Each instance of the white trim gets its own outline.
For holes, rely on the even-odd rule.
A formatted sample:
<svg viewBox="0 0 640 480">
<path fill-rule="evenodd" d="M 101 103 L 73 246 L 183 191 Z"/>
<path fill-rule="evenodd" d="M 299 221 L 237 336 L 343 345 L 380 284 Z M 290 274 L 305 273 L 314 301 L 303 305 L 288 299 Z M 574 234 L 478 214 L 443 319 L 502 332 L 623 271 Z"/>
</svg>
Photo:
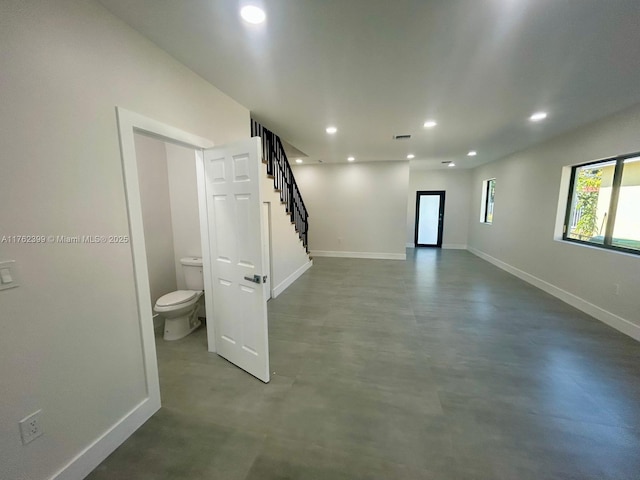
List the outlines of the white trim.
<svg viewBox="0 0 640 480">
<path fill-rule="evenodd" d="M 51 480 L 75 480 L 84 478 L 101 463 L 119 446 L 139 428 L 156 412 L 161 408 L 159 399 L 146 398 L 132 410 L 82 451 L 51 477 Z"/>
<path fill-rule="evenodd" d="M 311 251 L 310 256 L 327 257 L 350 258 L 373 259 L 406 260 L 406 253 L 401 254 L 397 253 L 385 253 L 363 252 L 330 251 Z"/>
<path fill-rule="evenodd" d="M 208 212 L 206 192 L 206 181 L 204 157 L 204 152 L 200 150 L 196 152 L 196 171 L 199 213 L 199 219 L 200 225 L 208 225 Z M 205 298 L 213 299 L 212 267 L 211 252 L 210 248 L 211 244 L 209 233 L 209 229 L 200 227 L 202 253 Z M 208 352 L 216 353 L 214 318 L 214 308 L 213 301 L 205 301 L 205 317 L 209 320 L 206 325 Z"/>
<path fill-rule="evenodd" d="M 406 243 L 405 246 L 407 248 L 415 248 L 415 244 L 413 242 L 411 243 Z"/>
<path fill-rule="evenodd" d="M 601 253 L 605 253 L 613 255 L 624 255 L 637 260 L 638 258 L 638 254 L 611 248 L 604 248 L 595 244 L 591 244 L 580 242 L 576 242 L 568 240 L 554 238 L 554 241 L 558 242 L 564 245 L 580 247 L 590 249 Z"/>
<path fill-rule="evenodd" d="M 463 250 L 467 250 L 467 245 L 463 244 L 443 244 L 442 247 L 442 249 L 448 249 Z"/>
<path fill-rule="evenodd" d="M 562 289 L 556 286 L 493 257 L 481 251 L 470 247 L 468 250 L 477 256 L 489 262 L 515 276 L 525 281 L 582 311 L 640 342 L 640 326 L 630 321 L 593 304 L 584 299 Z"/>
<path fill-rule="evenodd" d="M 569 199 L 568 198 L 568 193 L 570 189 L 571 176 L 572 166 L 564 166 L 562 169 L 557 208 L 556 219 L 554 227 L 554 240 L 562 240 L 563 236 L 565 217 Z"/>
<path fill-rule="evenodd" d="M 272 289 L 272 298 L 276 298 L 278 296 L 282 293 L 313 265 L 313 261 L 310 260 L 299 268 L 285 279 L 279 285 Z"/>
</svg>

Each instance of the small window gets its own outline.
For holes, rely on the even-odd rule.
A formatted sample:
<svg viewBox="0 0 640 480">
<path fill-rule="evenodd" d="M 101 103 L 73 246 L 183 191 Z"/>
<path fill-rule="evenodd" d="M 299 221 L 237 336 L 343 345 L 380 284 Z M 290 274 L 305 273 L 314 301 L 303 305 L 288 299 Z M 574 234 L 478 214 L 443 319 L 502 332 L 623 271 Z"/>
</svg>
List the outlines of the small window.
<svg viewBox="0 0 640 480">
<path fill-rule="evenodd" d="M 573 167 L 572 172 L 569 196 L 564 228 L 564 239 L 634 253 L 640 253 L 640 154 L 633 154 Z"/>
<path fill-rule="evenodd" d="M 483 182 L 482 201 L 480 222 L 490 224 L 493 222 L 494 203 L 495 193 L 495 179 L 490 179 Z"/>
</svg>

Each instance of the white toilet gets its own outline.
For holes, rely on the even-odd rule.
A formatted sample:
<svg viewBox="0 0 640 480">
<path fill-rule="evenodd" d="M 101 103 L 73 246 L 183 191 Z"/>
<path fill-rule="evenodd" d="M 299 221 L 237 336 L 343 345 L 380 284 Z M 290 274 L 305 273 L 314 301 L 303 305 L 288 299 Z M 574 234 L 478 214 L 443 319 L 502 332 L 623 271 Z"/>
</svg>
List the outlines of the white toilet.
<svg viewBox="0 0 640 480">
<path fill-rule="evenodd" d="M 188 335 L 201 325 L 198 315 L 199 309 L 204 299 L 203 295 L 204 283 L 201 257 L 186 257 L 181 259 L 182 268 L 186 285 L 189 290 L 180 290 L 166 294 L 159 298 L 154 307 L 154 311 L 164 317 L 164 340 L 177 340 Z"/>
</svg>

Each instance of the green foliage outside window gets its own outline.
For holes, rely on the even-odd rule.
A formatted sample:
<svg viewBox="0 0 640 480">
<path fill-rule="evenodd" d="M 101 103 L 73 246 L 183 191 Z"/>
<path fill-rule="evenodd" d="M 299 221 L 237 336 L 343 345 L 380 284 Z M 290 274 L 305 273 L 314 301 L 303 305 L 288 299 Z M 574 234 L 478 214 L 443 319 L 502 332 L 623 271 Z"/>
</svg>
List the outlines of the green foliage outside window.
<svg viewBox="0 0 640 480">
<path fill-rule="evenodd" d="M 581 170 L 577 182 L 577 193 L 576 210 L 581 212 L 580 218 L 576 225 L 574 233 L 586 239 L 588 239 L 597 234 L 597 213 L 598 199 L 602 178 L 602 169 L 594 169 L 590 170 Z"/>
</svg>

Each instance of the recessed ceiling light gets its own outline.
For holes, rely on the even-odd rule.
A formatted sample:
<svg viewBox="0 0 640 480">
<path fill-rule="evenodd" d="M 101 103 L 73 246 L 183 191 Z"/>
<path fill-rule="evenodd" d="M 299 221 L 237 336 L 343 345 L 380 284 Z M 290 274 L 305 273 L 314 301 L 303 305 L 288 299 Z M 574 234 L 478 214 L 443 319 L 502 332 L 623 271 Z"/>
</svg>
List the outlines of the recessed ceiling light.
<svg viewBox="0 0 640 480">
<path fill-rule="evenodd" d="M 536 122 L 543 120 L 548 117 L 546 112 L 537 112 L 532 115 L 531 114 L 530 120 Z"/>
<path fill-rule="evenodd" d="M 426 128 L 432 128 L 436 126 L 437 124 L 437 122 L 432 120 L 429 120 L 425 122 L 423 126 Z"/>
<path fill-rule="evenodd" d="M 405 158 L 410 159 L 414 159 L 415 157 L 415 155 L 414 154 L 410 154 Z"/>
<path fill-rule="evenodd" d="M 476 156 L 477 154 L 477 152 L 475 151 L 469 151 L 467 155 L 471 157 Z"/>
<path fill-rule="evenodd" d="M 337 128 L 333 126 L 330 126 L 326 128 L 326 133 L 329 134 L 335 134 L 337 132 Z"/>
<path fill-rule="evenodd" d="M 455 167 L 455 163 L 452 162 L 448 164 L 448 167 Z"/>
<path fill-rule="evenodd" d="M 303 160 L 299 158 L 297 160 L 296 158 L 296 163 L 301 164 L 303 163 Z"/>
<path fill-rule="evenodd" d="M 240 12 L 242 18 L 247 22 L 253 24 L 259 24 L 264 22 L 266 18 L 266 15 L 264 11 L 258 7 L 251 5 L 249 5 L 242 8 Z"/>
<path fill-rule="evenodd" d="M 355 161 L 355 157 L 351 156 L 346 159 L 350 162 L 351 162 Z"/>
</svg>

